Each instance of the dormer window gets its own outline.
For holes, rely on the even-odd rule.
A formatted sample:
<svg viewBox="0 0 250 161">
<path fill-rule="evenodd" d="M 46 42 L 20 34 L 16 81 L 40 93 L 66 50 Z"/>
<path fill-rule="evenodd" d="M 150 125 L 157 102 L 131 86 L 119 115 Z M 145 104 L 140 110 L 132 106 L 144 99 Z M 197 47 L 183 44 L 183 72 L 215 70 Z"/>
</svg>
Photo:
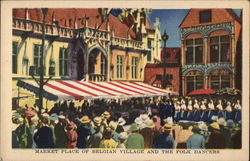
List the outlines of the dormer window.
<svg viewBox="0 0 250 161">
<path fill-rule="evenodd" d="M 204 11 L 200 11 L 199 16 L 199 22 L 202 23 L 208 23 L 212 21 L 212 17 L 211 10 L 202 10 Z"/>
</svg>

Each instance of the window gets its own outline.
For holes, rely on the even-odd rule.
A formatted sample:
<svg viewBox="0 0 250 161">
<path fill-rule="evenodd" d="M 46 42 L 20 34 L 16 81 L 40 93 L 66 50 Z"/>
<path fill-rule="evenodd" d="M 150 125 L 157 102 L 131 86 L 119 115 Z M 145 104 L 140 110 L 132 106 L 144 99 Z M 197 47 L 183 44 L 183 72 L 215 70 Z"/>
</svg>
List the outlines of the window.
<svg viewBox="0 0 250 161">
<path fill-rule="evenodd" d="M 138 58 L 136 57 L 132 57 L 132 79 L 137 79 L 138 74 L 137 70 Z"/>
<path fill-rule="evenodd" d="M 12 73 L 15 73 L 16 75 L 17 71 L 17 65 L 18 67 L 17 63 L 18 49 L 18 42 L 12 42 Z"/>
<path fill-rule="evenodd" d="M 187 93 L 191 92 L 191 91 L 203 88 L 203 76 L 187 76 Z"/>
<path fill-rule="evenodd" d="M 122 78 L 123 76 L 123 56 L 119 55 L 117 57 L 117 78 Z"/>
<path fill-rule="evenodd" d="M 202 23 L 207 23 L 212 21 L 212 19 L 211 10 L 203 10 L 205 11 L 200 11 L 199 16 L 199 22 Z"/>
<path fill-rule="evenodd" d="M 41 45 L 37 44 L 34 44 L 34 63 L 35 71 L 34 71 L 37 76 L 39 74 L 40 66 L 41 57 L 42 49 Z"/>
<path fill-rule="evenodd" d="M 60 48 L 59 55 L 59 72 L 60 76 L 67 76 L 68 74 L 68 53 L 66 48 Z"/>
<path fill-rule="evenodd" d="M 196 39 L 187 39 L 186 42 L 186 64 L 193 64 L 202 63 L 203 61 L 203 40 L 202 38 L 198 38 Z"/>
<path fill-rule="evenodd" d="M 229 62 L 230 58 L 230 47 L 229 36 L 227 35 L 223 36 L 211 37 L 210 40 L 210 59 L 211 63 L 222 62 Z"/>
<path fill-rule="evenodd" d="M 101 74 L 104 75 L 107 73 L 106 70 L 106 62 L 105 57 L 102 53 L 101 55 Z"/>
<path fill-rule="evenodd" d="M 147 45 L 148 49 L 150 49 L 149 53 L 147 55 L 147 61 L 150 62 L 151 62 L 152 57 L 151 52 L 152 47 L 152 43 L 151 39 L 148 39 L 147 41 Z"/>
<path fill-rule="evenodd" d="M 211 88 L 215 90 L 221 89 L 223 88 L 230 87 L 230 73 L 228 71 L 224 70 L 216 70 L 212 72 L 211 75 Z"/>
</svg>

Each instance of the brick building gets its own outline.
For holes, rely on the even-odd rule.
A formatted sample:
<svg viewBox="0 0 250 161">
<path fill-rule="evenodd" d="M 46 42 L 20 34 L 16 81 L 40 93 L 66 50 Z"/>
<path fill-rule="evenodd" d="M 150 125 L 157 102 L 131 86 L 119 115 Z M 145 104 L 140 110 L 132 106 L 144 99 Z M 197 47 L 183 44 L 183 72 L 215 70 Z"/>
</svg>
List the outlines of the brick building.
<svg viewBox="0 0 250 161">
<path fill-rule="evenodd" d="M 243 54 L 240 51 L 239 46 L 241 27 L 241 19 L 230 9 L 191 9 L 179 26 L 181 34 L 182 72 L 182 83 L 183 89 L 182 93 L 186 95 L 193 90 L 203 88 L 208 88 L 216 90 L 226 87 L 236 88 L 240 88 L 240 85 L 237 85 L 236 82 L 241 82 L 241 75 L 239 76 L 236 69 L 240 69 L 241 62 L 237 59 Z"/>
<path fill-rule="evenodd" d="M 162 83 L 163 71 L 163 63 L 164 59 L 163 57 L 165 52 L 166 56 L 167 54 L 166 64 L 167 88 L 175 92 L 176 92 L 180 93 L 181 87 L 180 77 L 181 75 L 181 49 L 179 48 L 166 48 L 164 53 L 164 50 L 163 48 L 161 51 L 161 61 L 157 63 L 147 63 L 146 67 L 145 68 L 145 82 L 154 86 L 161 88 Z"/>
</svg>

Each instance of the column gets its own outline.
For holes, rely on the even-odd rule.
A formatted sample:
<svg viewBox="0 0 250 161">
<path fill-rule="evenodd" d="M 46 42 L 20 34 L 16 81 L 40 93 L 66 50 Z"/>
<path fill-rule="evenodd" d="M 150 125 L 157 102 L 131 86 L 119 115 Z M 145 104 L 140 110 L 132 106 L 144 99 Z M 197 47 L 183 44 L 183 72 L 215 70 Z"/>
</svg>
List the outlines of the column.
<svg viewBox="0 0 250 161">
<path fill-rule="evenodd" d="M 231 48 L 232 58 L 231 62 L 232 60 L 232 65 L 234 69 L 235 63 L 235 35 L 233 34 L 231 34 Z"/>
<path fill-rule="evenodd" d="M 203 38 L 204 46 L 204 64 L 207 64 L 208 62 L 208 36 L 204 36 Z"/>
<path fill-rule="evenodd" d="M 181 44 L 181 63 L 183 67 L 185 63 L 185 54 L 186 56 L 185 51 L 184 40 L 182 37 Z"/>
<path fill-rule="evenodd" d="M 109 57 L 110 57 L 110 48 L 108 45 L 107 50 L 106 56 L 107 60 L 106 61 L 107 65 L 106 63 L 107 67 L 106 69 L 107 71 L 106 80 L 104 81 L 110 81 L 110 66 L 111 62 L 109 61 L 111 61 Z"/>
<path fill-rule="evenodd" d="M 204 86 L 205 89 L 209 88 L 209 84 L 207 83 L 209 83 L 208 78 L 208 77 L 209 76 L 205 75 L 205 88 Z"/>
<path fill-rule="evenodd" d="M 235 73 L 235 34 L 233 34 L 235 33 L 231 34 L 231 46 L 232 58 L 231 63 L 232 61 L 232 88 L 235 88 L 235 75 L 234 77 Z"/>
<path fill-rule="evenodd" d="M 182 76 L 182 94 L 184 97 L 185 93 L 185 78 L 186 77 Z"/>
<path fill-rule="evenodd" d="M 89 63 L 88 65 L 89 61 L 89 54 L 90 56 L 89 50 L 87 45 L 86 47 L 86 51 L 87 55 L 86 53 L 86 59 L 84 60 L 85 62 L 85 70 L 86 68 L 85 73 L 85 79 L 87 83 L 89 80 L 89 68 L 88 70 L 89 66 Z"/>
</svg>

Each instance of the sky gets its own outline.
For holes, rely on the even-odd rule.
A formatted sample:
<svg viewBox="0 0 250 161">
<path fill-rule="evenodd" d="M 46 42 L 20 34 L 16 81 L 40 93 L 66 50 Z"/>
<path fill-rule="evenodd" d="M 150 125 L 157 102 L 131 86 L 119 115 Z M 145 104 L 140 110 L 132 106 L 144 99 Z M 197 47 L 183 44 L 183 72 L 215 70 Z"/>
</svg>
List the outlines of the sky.
<svg viewBox="0 0 250 161">
<path fill-rule="evenodd" d="M 169 38 L 167 42 L 166 47 L 180 47 L 180 37 L 179 26 L 182 21 L 186 15 L 188 13 L 189 9 L 153 9 L 149 16 L 152 26 L 155 21 L 155 17 L 159 17 L 160 18 L 161 28 L 161 34 L 163 34 L 165 29 L 169 37 Z M 239 16 L 241 10 L 239 9 L 233 9 L 235 13 Z"/>
</svg>

